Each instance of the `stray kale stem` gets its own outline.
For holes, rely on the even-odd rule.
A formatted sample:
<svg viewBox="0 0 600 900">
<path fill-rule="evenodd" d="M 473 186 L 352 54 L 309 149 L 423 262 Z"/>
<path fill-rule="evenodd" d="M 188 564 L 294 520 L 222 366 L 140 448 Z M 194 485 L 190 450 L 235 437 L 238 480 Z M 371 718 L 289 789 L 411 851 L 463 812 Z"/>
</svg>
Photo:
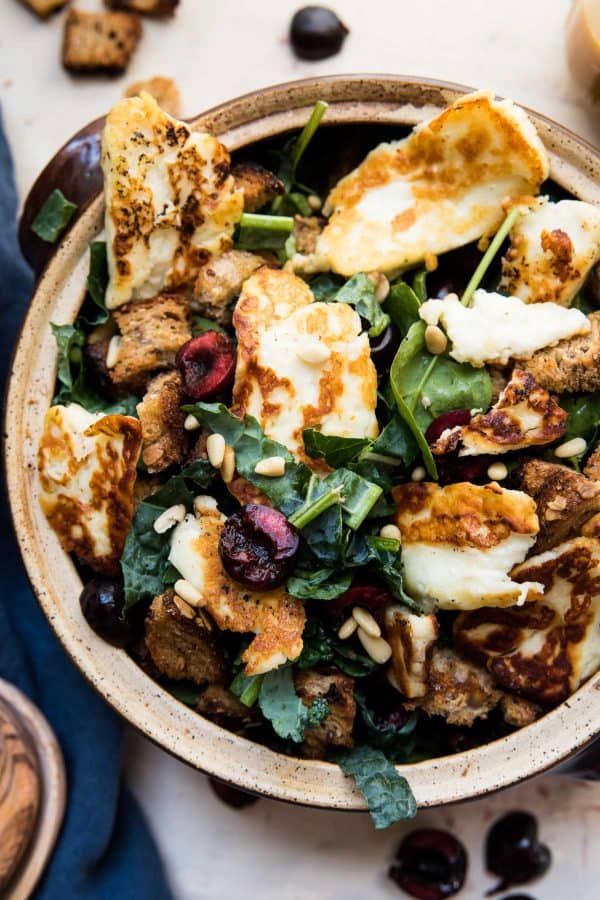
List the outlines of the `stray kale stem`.
<svg viewBox="0 0 600 900">
<path fill-rule="evenodd" d="M 292 177 L 295 181 L 296 169 L 306 149 L 319 125 L 321 120 L 327 109 L 328 105 L 325 101 L 319 100 L 315 105 L 308 121 L 299 136 L 294 146 L 291 156 L 291 171 Z"/>
<path fill-rule="evenodd" d="M 250 213 L 243 213 L 239 221 L 240 227 L 247 228 L 253 228 L 274 231 L 281 231 L 290 233 L 293 231 L 294 223 L 293 217 Z"/>
<path fill-rule="evenodd" d="M 341 502 L 340 494 L 338 489 L 331 488 L 317 499 L 304 504 L 289 517 L 289 522 L 300 530 L 332 506 Z"/>
<path fill-rule="evenodd" d="M 470 306 L 474 293 L 479 286 L 497 252 L 518 218 L 522 212 L 522 207 L 514 206 L 507 215 L 479 263 L 462 296 L 461 303 L 466 307 Z"/>
</svg>

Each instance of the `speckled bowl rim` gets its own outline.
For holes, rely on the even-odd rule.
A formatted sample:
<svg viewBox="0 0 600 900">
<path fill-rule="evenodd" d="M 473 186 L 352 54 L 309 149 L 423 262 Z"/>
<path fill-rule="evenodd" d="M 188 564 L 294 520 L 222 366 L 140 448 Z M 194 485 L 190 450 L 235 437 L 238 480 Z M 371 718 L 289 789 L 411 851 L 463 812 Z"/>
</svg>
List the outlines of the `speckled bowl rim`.
<svg viewBox="0 0 600 900">
<path fill-rule="evenodd" d="M 49 621 L 66 650 L 86 678 L 118 713 L 159 746 L 201 771 L 244 789 L 278 799 L 316 807 L 365 810 L 362 795 L 334 764 L 285 756 L 224 730 L 186 707 L 153 681 L 125 653 L 105 643 L 88 628 L 79 611 L 80 580 L 71 559 L 64 553 L 40 510 L 37 495 L 36 447 L 45 412 L 51 400 L 56 368 L 56 351 L 48 323 L 73 321 L 84 295 L 88 261 L 85 248 L 101 229 L 102 201 L 100 196 L 91 203 L 57 249 L 38 284 L 15 349 L 6 397 L 4 459 L 11 514 L 19 546 L 31 584 Z M 341 75 L 292 82 L 260 90 L 218 106 L 193 120 L 194 126 L 215 132 L 231 150 L 302 125 L 317 98 L 330 102 L 326 120 L 331 124 L 370 122 L 413 125 L 469 90 L 463 86 L 432 80 L 390 75 Z M 398 768 L 408 778 L 420 808 L 450 803 L 488 794 L 549 769 L 587 745 L 600 731 L 600 672 L 564 703 L 529 727 L 477 749 Z M 552 177 L 576 196 L 600 204 L 600 152 L 547 117 L 531 114 L 550 155 Z"/>
</svg>

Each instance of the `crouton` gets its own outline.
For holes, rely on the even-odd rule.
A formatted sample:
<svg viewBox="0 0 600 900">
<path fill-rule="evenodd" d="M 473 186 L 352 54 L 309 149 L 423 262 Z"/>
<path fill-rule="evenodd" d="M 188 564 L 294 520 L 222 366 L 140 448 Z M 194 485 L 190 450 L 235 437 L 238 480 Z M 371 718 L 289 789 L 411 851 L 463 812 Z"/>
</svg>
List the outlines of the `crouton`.
<svg viewBox="0 0 600 900">
<path fill-rule="evenodd" d="M 162 294 L 148 300 L 128 303 L 116 310 L 114 314 L 122 339 L 116 364 L 109 372 L 114 386 L 140 394 L 152 376 L 165 369 L 173 367 L 177 350 L 191 338 L 188 303 L 186 298 L 175 295 Z"/>
<path fill-rule="evenodd" d="M 502 692 L 497 689 L 491 676 L 484 668 L 464 660 L 450 647 L 435 647 L 431 657 L 428 682 L 429 690 L 425 697 L 411 702 L 411 706 L 421 708 L 428 716 L 442 716 L 450 725 L 471 726 L 476 719 L 487 717 L 490 711 L 496 707 L 502 698 Z"/>
<path fill-rule="evenodd" d="M 542 713 L 542 708 L 535 703 L 531 701 L 513 694 L 505 693 L 500 702 L 500 708 L 504 719 L 507 724 L 513 727 L 518 728 L 524 727 L 535 721 Z"/>
<path fill-rule="evenodd" d="M 258 724 L 260 720 L 255 707 L 250 708 L 246 706 L 233 694 L 226 687 L 216 684 L 208 686 L 199 697 L 196 710 L 210 720 L 222 727 L 239 734 L 244 733 L 250 726 Z"/>
<path fill-rule="evenodd" d="M 317 245 L 317 240 L 327 221 L 323 218 L 314 216 L 306 217 L 296 215 L 294 218 L 294 224 L 293 233 L 296 244 L 296 252 L 300 254 L 307 255 L 315 253 Z"/>
<path fill-rule="evenodd" d="M 316 698 L 323 698 L 328 702 L 329 713 L 320 725 L 306 730 L 301 750 L 307 758 L 324 759 L 328 746 L 352 748 L 354 744 L 352 733 L 356 709 L 354 694 L 354 679 L 340 672 L 325 675 L 313 670 L 304 670 L 296 673 L 294 677 L 296 690 L 305 706 L 310 707 Z"/>
<path fill-rule="evenodd" d="M 213 258 L 200 270 L 195 285 L 191 305 L 193 310 L 221 325 L 230 325 L 232 320 L 232 303 L 240 293 L 244 282 L 253 272 L 265 263 L 262 258 L 252 253 L 240 250 L 230 250 Z"/>
<path fill-rule="evenodd" d="M 536 553 L 541 553 L 554 547 L 571 537 L 579 535 L 584 524 L 600 511 L 600 485 L 566 466 L 529 458 L 514 474 L 515 486 L 532 497 L 535 501 L 540 528 L 534 547 Z"/>
<path fill-rule="evenodd" d="M 38 17 L 44 19 L 49 17 L 54 12 L 65 7 L 70 0 L 22 0 L 23 4 L 33 11 Z"/>
<path fill-rule="evenodd" d="M 156 76 L 145 80 L 138 81 L 128 86 L 124 94 L 125 97 L 133 97 L 137 96 L 144 91 L 151 95 L 162 109 L 170 115 L 176 118 L 181 117 L 181 98 L 178 86 L 173 79 L 162 76 Z"/>
<path fill-rule="evenodd" d="M 84 348 L 84 354 L 87 365 L 91 370 L 99 387 L 107 393 L 114 393 L 114 388 L 106 362 L 110 340 L 117 332 L 116 322 L 111 318 L 107 322 L 92 329 L 86 337 L 86 342 Z"/>
<path fill-rule="evenodd" d="M 158 375 L 150 381 L 144 398 L 136 407 L 142 427 L 143 438 L 142 451 L 142 460 L 151 475 L 182 461 L 187 447 L 187 434 L 184 428 L 185 414 L 180 410 L 184 399 L 182 380 L 178 371 L 171 371 Z"/>
<path fill-rule="evenodd" d="M 600 444 L 598 444 L 588 458 L 583 470 L 584 474 L 590 479 L 596 481 L 600 481 Z"/>
<path fill-rule="evenodd" d="M 162 675 L 174 680 L 189 680 L 199 685 L 223 683 L 226 672 L 225 661 L 218 638 L 218 633 L 205 613 L 195 610 L 169 590 L 153 599 L 145 621 L 145 642 L 153 662 Z"/>
<path fill-rule="evenodd" d="M 126 69 L 142 35 L 142 26 L 138 17 L 125 13 L 118 12 L 96 13 L 79 11 L 72 8 L 65 21 L 62 52 L 62 60 L 64 68 L 75 73 L 95 73 L 120 74 Z"/>
<path fill-rule="evenodd" d="M 136 13 L 152 17 L 158 17 L 173 16 L 179 3 L 179 0 L 104 0 L 106 6 L 110 9 Z"/>
<path fill-rule="evenodd" d="M 274 200 L 278 196 L 284 193 L 284 185 L 275 174 L 258 164 L 250 162 L 237 163 L 232 169 L 232 174 L 234 178 L 236 188 L 242 189 L 244 196 L 244 212 L 255 212 Z"/>
<path fill-rule="evenodd" d="M 538 351 L 521 364 L 531 373 L 538 384 L 553 393 L 574 392 L 592 392 L 600 389 L 600 312 L 593 312 L 588 317 L 592 330 L 587 334 L 560 341 L 556 346 Z"/>
</svg>

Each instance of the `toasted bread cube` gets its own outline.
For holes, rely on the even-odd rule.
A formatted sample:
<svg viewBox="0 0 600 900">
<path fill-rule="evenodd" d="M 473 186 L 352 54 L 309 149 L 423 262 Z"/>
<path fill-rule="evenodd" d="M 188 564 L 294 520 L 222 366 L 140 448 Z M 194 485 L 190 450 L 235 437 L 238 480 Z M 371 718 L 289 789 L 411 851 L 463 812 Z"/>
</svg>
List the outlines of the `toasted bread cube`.
<svg viewBox="0 0 600 900">
<path fill-rule="evenodd" d="M 153 662 L 162 675 L 175 680 L 189 680 L 199 685 L 223 683 L 226 672 L 225 658 L 221 649 L 217 631 L 206 614 L 193 609 L 176 595 L 172 589 L 154 598 L 145 621 L 145 642 Z"/>
<path fill-rule="evenodd" d="M 36 14 L 40 18 L 44 19 L 49 17 L 54 12 L 64 7 L 70 0 L 22 0 L 22 2 Z"/>
<path fill-rule="evenodd" d="M 354 743 L 352 734 L 356 709 L 354 694 L 354 679 L 340 672 L 325 675 L 313 670 L 305 670 L 295 673 L 294 680 L 297 693 L 306 707 L 310 707 L 318 697 L 327 700 L 329 711 L 321 725 L 306 730 L 302 751 L 307 758 L 324 759 L 328 746 L 337 747 L 352 748 Z"/>
<path fill-rule="evenodd" d="M 179 89 L 176 83 L 173 79 L 162 76 L 156 76 L 151 78 L 138 81 L 128 86 L 124 94 L 125 97 L 134 97 L 139 95 L 144 91 L 151 95 L 162 109 L 170 115 L 176 118 L 181 117 L 181 97 Z"/>
<path fill-rule="evenodd" d="M 187 437 L 184 427 L 185 414 L 181 410 L 181 406 L 184 401 L 182 380 L 178 371 L 172 371 L 160 374 L 151 380 L 142 402 L 136 406 L 142 429 L 143 438 L 142 451 L 142 460 L 150 474 L 154 474 L 182 461 L 187 447 Z"/>
<path fill-rule="evenodd" d="M 588 316 L 592 330 L 587 334 L 560 341 L 556 346 L 537 351 L 531 358 L 523 362 L 523 367 L 529 371 L 540 386 L 553 393 L 574 392 L 592 392 L 600 389 L 600 312 L 593 312 Z"/>
<path fill-rule="evenodd" d="M 179 0 L 105 0 L 105 5 L 110 9 L 136 13 L 153 17 L 173 16 L 179 3 Z"/>
<path fill-rule="evenodd" d="M 200 696 L 196 707 L 197 711 L 213 722 L 222 727 L 239 734 L 245 733 L 248 728 L 259 723 L 260 718 L 256 707 L 247 707 L 233 694 L 225 686 L 213 684 L 207 687 Z"/>
<path fill-rule="evenodd" d="M 460 726 L 471 726 L 477 718 L 486 718 L 491 710 L 497 706 L 503 696 L 501 691 L 496 688 L 492 676 L 482 667 L 461 658 L 455 651 L 448 647 L 435 647 L 431 657 L 428 681 L 428 692 L 424 698 L 412 702 L 430 716 L 442 716 L 450 724 Z"/>
<path fill-rule="evenodd" d="M 117 362 L 109 372 L 114 386 L 135 392 L 142 392 L 152 376 L 174 366 L 176 353 L 191 337 L 188 302 L 184 296 L 162 294 L 148 300 L 128 303 L 116 310 L 114 314 L 122 338 Z"/>
<path fill-rule="evenodd" d="M 501 699 L 500 706 L 504 720 L 509 725 L 515 728 L 525 727 L 535 721 L 542 713 L 541 707 L 532 701 L 514 694 L 506 693 Z"/>
<path fill-rule="evenodd" d="M 74 73 L 95 73 L 118 74 L 126 69 L 142 34 L 142 25 L 138 17 L 126 13 L 116 12 L 96 13 L 79 11 L 72 8 L 65 21 L 62 54 L 63 67 Z"/>
<path fill-rule="evenodd" d="M 598 444 L 588 458 L 583 470 L 585 475 L 590 479 L 596 481 L 600 481 L 600 444 Z"/>
<path fill-rule="evenodd" d="M 230 250 L 212 259 L 200 270 L 196 281 L 191 305 L 195 311 L 221 325 L 230 325 L 232 320 L 232 302 L 240 294 L 244 282 L 253 272 L 265 263 L 260 257 L 250 252 L 239 250 Z"/>
<path fill-rule="evenodd" d="M 236 187 L 242 189 L 244 196 L 244 212 L 255 212 L 274 200 L 278 196 L 284 193 L 284 185 L 274 173 L 256 163 L 247 162 L 236 164 L 232 169 L 232 174 L 234 178 Z"/>
</svg>

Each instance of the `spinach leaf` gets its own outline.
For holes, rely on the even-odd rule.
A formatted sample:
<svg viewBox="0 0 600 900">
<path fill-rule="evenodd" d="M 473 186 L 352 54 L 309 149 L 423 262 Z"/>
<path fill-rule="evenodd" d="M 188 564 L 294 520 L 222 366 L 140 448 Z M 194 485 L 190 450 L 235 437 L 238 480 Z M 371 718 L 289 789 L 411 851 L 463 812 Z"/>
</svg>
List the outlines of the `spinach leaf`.
<svg viewBox="0 0 600 900">
<path fill-rule="evenodd" d="M 366 799 L 372 819 L 377 829 L 383 829 L 397 822 L 414 817 L 417 811 L 417 805 L 407 780 L 399 774 L 381 750 L 365 746 L 359 746 L 353 750 L 340 753 L 336 759 L 345 775 L 352 776 Z"/>
<path fill-rule="evenodd" d="M 99 311 L 93 321 L 87 321 L 91 325 L 97 325 L 105 323 L 109 316 L 105 303 L 105 295 L 109 278 L 106 243 L 102 241 L 95 241 L 90 244 L 90 266 L 87 281 L 87 292 L 93 303 Z"/>
<path fill-rule="evenodd" d="M 375 289 L 372 280 L 364 273 L 358 273 L 346 282 L 337 292 L 334 298 L 335 302 L 343 302 L 355 307 L 358 314 L 369 322 L 370 326 L 368 333 L 370 337 L 375 337 L 380 335 L 390 323 L 390 316 L 383 311 L 382 307 L 375 298 Z"/>
<path fill-rule="evenodd" d="M 565 437 L 570 438 L 576 437 L 584 437 L 590 439 L 600 425 L 600 391 L 595 393 L 576 395 L 562 395 L 560 399 L 560 405 L 568 414 Z"/>
<path fill-rule="evenodd" d="M 327 601 L 335 598 L 350 588 L 354 574 L 350 571 L 340 572 L 333 568 L 322 567 L 311 570 L 299 565 L 287 582 L 287 590 L 291 595 L 304 600 L 314 600 Z"/>
<path fill-rule="evenodd" d="M 403 334 L 406 334 L 410 328 L 414 323 L 419 321 L 419 307 L 421 304 L 417 295 L 413 290 L 406 282 L 401 280 L 392 285 L 388 297 L 383 305 L 384 309 Z"/>
<path fill-rule="evenodd" d="M 323 458 L 333 468 L 344 466 L 356 459 L 364 448 L 370 443 L 369 438 L 349 438 L 322 434 L 318 429 L 310 428 L 303 431 L 304 448 L 308 456 L 312 458 Z"/>
<path fill-rule="evenodd" d="M 420 303 L 424 303 L 427 299 L 427 292 L 426 281 L 427 273 L 426 269 L 421 269 L 416 271 L 413 280 L 412 288 Z"/>
<path fill-rule="evenodd" d="M 406 422 L 397 415 L 394 415 L 381 432 L 379 436 L 371 446 L 368 456 L 379 455 L 392 458 L 399 458 L 406 467 L 410 466 L 418 454 L 418 448 L 414 437 Z"/>
<path fill-rule="evenodd" d="M 312 618 L 307 621 L 303 635 L 303 650 L 297 664 L 298 668 L 303 669 L 313 668 L 319 665 L 333 663 L 344 673 L 356 678 L 360 678 L 371 674 L 378 665 L 368 656 L 355 651 L 350 641 L 340 641 L 335 634 L 316 618 Z"/>
<path fill-rule="evenodd" d="M 310 188 L 298 183 L 297 176 L 297 170 L 300 162 L 318 127 L 329 105 L 324 101 L 318 100 L 314 107 L 308 121 L 298 136 L 291 139 L 285 145 L 281 154 L 281 159 L 277 174 L 285 188 L 285 193 L 274 200 L 270 208 L 274 213 L 299 214 L 307 217 L 313 212 L 305 196 L 314 192 Z"/>
<path fill-rule="evenodd" d="M 296 692 L 291 667 L 287 666 L 267 673 L 263 676 L 258 702 L 263 715 L 269 720 L 276 734 L 283 739 L 289 739 L 298 744 L 304 740 L 305 728 L 316 727 L 326 718 L 329 711 L 327 701 L 322 698 L 315 700 L 310 708 L 306 707 Z"/>
<path fill-rule="evenodd" d="M 77 206 L 68 200 L 60 189 L 54 189 L 45 202 L 34 219 L 30 229 L 46 243 L 53 243 L 57 241 L 68 225 L 77 210 Z"/>
<path fill-rule="evenodd" d="M 334 300 L 338 290 L 342 287 L 343 282 L 339 276 L 335 276 L 330 273 L 322 273 L 309 280 L 309 286 L 316 301 L 328 302 Z"/>
</svg>

